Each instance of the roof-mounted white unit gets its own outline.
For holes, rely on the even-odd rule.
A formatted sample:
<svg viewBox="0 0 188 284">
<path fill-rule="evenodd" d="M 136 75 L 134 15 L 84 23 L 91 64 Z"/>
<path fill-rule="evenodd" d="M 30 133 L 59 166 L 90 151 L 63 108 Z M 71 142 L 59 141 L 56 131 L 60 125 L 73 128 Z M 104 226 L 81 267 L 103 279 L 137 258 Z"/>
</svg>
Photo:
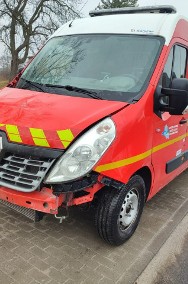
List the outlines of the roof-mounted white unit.
<svg viewBox="0 0 188 284">
<path fill-rule="evenodd" d="M 95 10 L 90 12 L 89 15 L 92 17 L 109 15 L 122 14 L 131 14 L 150 13 L 158 13 L 156 14 L 163 13 L 170 14 L 175 13 L 177 12 L 176 8 L 172 6 L 165 5 L 161 5 L 159 6 L 154 6 L 138 7 L 116 8 L 118 9 L 109 9 Z"/>
</svg>

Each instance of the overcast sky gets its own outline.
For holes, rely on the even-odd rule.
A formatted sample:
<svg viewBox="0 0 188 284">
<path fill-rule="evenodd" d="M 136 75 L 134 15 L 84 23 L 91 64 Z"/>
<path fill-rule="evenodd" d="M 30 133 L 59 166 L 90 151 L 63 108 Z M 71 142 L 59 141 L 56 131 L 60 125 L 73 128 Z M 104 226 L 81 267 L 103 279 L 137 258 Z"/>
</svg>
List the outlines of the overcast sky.
<svg viewBox="0 0 188 284">
<path fill-rule="evenodd" d="M 139 6 L 157 5 L 172 5 L 176 7 L 182 14 L 187 14 L 188 17 L 188 2 L 187 0 L 139 0 L 138 2 Z M 82 10 L 82 13 L 86 16 L 88 15 L 89 11 L 95 9 L 100 2 L 100 0 L 87 0 L 89 1 L 83 0 L 83 3 L 86 3 Z M 185 3 L 186 1 L 187 3 Z"/>
</svg>

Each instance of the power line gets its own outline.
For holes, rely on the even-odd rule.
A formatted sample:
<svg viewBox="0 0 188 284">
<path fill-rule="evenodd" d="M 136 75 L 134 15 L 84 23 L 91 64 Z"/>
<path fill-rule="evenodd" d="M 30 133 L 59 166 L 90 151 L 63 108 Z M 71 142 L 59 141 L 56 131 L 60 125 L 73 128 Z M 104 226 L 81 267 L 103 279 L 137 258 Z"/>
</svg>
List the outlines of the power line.
<svg viewBox="0 0 188 284">
<path fill-rule="evenodd" d="M 81 12 L 87 4 L 89 0 L 86 0 L 86 1 L 83 5 L 79 12 L 80 14 Z"/>
</svg>

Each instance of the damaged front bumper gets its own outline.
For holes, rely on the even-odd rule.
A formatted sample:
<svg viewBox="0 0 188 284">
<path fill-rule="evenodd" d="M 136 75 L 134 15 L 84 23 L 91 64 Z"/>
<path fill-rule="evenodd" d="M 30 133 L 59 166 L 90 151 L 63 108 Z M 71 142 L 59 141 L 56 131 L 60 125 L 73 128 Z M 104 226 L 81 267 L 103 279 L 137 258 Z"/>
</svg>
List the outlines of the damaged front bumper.
<svg viewBox="0 0 188 284">
<path fill-rule="evenodd" d="M 100 190 L 104 185 L 98 182 L 91 187 L 87 188 L 80 192 L 76 194 L 71 192 L 65 193 L 59 193 L 58 195 L 54 195 L 54 193 L 52 189 L 44 187 L 40 191 L 36 191 L 29 193 L 21 192 L 2 187 L 0 187 L 0 199 L 11 204 L 41 212 L 55 215 L 59 213 L 58 212 L 60 207 L 67 207 L 75 205 L 78 205 L 92 201 L 96 192 Z"/>
<path fill-rule="evenodd" d="M 47 213 L 53 214 L 57 214 L 58 212 L 58 208 L 62 205 L 63 201 L 64 203 L 65 195 L 63 195 L 55 196 L 50 188 L 42 188 L 42 190 L 40 191 L 36 191 L 29 193 L 21 192 L 2 187 L 0 189 L 0 200 L 3 200 L 12 204 L 42 212 Z"/>
</svg>

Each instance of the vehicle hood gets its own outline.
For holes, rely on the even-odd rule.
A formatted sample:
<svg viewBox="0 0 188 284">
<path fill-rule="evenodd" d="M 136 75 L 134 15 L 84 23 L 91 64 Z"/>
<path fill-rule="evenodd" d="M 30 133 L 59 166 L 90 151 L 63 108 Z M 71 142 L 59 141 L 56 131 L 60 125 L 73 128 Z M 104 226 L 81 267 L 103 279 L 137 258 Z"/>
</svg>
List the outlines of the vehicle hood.
<svg viewBox="0 0 188 284">
<path fill-rule="evenodd" d="M 19 89 L 11 88 L 8 87 L 0 91 L 0 129 L 6 132 L 9 141 L 30 145 L 34 145 L 60 149 L 65 148 L 85 129 L 99 120 L 123 108 L 129 104 L 122 102 L 110 101 L 87 98 L 73 97 L 62 95 L 51 94 Z"/>
</svg>

